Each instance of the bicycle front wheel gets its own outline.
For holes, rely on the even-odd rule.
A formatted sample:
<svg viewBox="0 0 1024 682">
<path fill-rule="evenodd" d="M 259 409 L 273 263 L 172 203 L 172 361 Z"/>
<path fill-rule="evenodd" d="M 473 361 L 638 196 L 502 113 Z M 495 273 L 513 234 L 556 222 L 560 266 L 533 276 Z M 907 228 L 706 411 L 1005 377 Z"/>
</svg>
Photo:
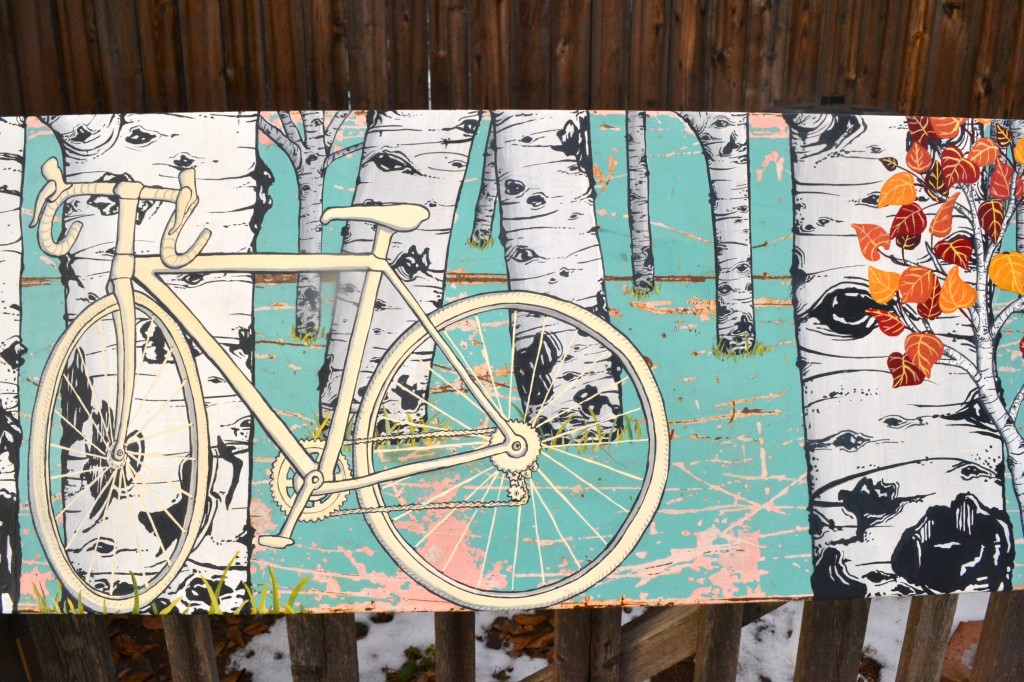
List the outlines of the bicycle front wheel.
<svg viewBox="0 0 1024 682">
<path fill-rule="evenodd" d="M 387 551 L 406 572 L 430 590 L 451 601 L 473 609 L 537 609 L 575 597 L 609 575 L 636 546 L 659 505 L 668 472 L 668 430 L 662 399 L 647 362 L 622 333 L 593 313 L 554 298 L 525 292 L 506 292 L 469 297 L 439 309 L 430 319 L 470 376 L 466 383 L 421 326 L 408 330 L 386 354 L 370 381 L 355 424 L 354 467 L 357 477 L 382 472 L 401 465 L 454 456 L 496 442 L 497 427 L 466 384 L 472 383 L 527 446 L 522 456 L 511 452 L 359 489 L 358 496 L 371 529 Z M 409 389 L 408 368 L 432 356 L 430 385 L 423 396 Z M 395 413 L 398 405 L 409 409 L 405 414 Z"/>
<path fill-rule="evenodd" d="M 124 453 L 115 454 L 118 391 L 116 319 L 119 307 L 112 295 L 98 300 L 80 314 L 57 342 L 43 372 L 33 415 L 30 440 L 29 479 L 33 519 L 45 553 L 68 598 L 96 611 L 127 612 L 155 601 L 179 572 L 200 531 L 208 477 L 208 435 L 199 379 L 193 355 L 177 324 L 148 297 L 136 293 L 135 389 L 133 393 Z"/>
</svg>

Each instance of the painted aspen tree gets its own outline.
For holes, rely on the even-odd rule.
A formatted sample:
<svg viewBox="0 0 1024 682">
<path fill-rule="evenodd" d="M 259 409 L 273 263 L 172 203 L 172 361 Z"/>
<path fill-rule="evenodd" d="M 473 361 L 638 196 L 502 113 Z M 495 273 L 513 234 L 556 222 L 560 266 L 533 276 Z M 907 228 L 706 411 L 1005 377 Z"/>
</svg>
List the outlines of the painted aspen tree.
<svg viewBox="0 0 1024 682">
<path fill-rule="evenodd" d="M 134 180 L 148 185 L 176 187 L 180 170 L 194 168 L 200 203 L 183 230 L 182 240 L 194 239 L 204 227 L 213 231 L 204 253 L 245 253 L 253 251 L 263 215 L 270 204 L 266 191 L 272 179 L 257 155 L 257 113 L 58 116 L 45 119 L 56 134 L 64 156 L 64 173 L 69 182 Z M 204 356 L 198 355 L 197 360 L 208 419 L 212 462 L 204 528 L 182 571 L 172 582 L 161 603 L 180 599 L 176 608 L 206 610 L 211 602 L 203 578 L 215 585 L 223 571 L 228 571 L 219 598 L 222 610 L 234 610 L 244 603 L 253 530 L 249 523 L 250 472 L 252 437 L 252 417 L 222 376 Z M 254 357 L 253 276 L 242 273 L 168 275 L 165 281 L 227 349 L 240 369 L 251 375 Z M 71 252 L 61 260 L 60 271 L 66 294 L 66 315 L 69 322 L 106 292 L 118 207 L 114 197 L 75 197 L 64 205 L 64 224 L 79 220 L 83 227 Z M 172 412 L 142 427 L 138 441 L 153 443 L 173 437 L 166 427 L 177 409 L 179 421 L 184 421 L 180 387 L 159 374 L 169 354 L 161 348 L 151 321 L 140 316 L 136 338 L 153 346 L 137 367 L 137 386 L 145 387 L 141 400 Z M 118 554 L 118 539 L 172 532 L 178 500 L 167 500 L 165 512 L 132 515 L 131 510 L 118 510 L 114 499 L 107 514 L 119 519 L 117 533 L 101 538 L 102 525 L 81 533 L 78 543 Z M 109 373 L 112 351 L 109 345 L 83 354 L 75 395 L 86 393 L 85 402 L 102 423 L 115 404 Z M 157 254 L 158 242 L 173 206 L 141 202 L 137 217 L 136 254 Z M 69 436 L 78 438 L 82 426 L 74 423 Z"/>
<path fill-rule="evenodd" d="M 713 221 L 716 281 L 717 348 L 723 353 L 738 354 L 752 351 L 756 346 L 752 261 L 751 256 L 748 114 L 742 113 L 676 112 L 687 122 L 699 141 L 706 161 L 710 188 L 710 203 Z"/>
<path fill-rule="evenodd" d="M 633 288 L 635 294 L 643 296 L 652 293 L 655 283 L 655 275 L 649 207 L 649 171 L 647 159 L 646 132 L 647 113 L 643 111 L 626 111 L 626 138 L 629 218 Z"/>
<path fill-rule="evenodd" d="M 337 111 L 327 120 L 327 112 L 306 110 L 298 112 L 302 123 L 301 133 L 292 116 L 292 111 L 278 111 L 279 126 L 262 116 L 258 120 L 260 131 L 266 135 L 286 154 L 296 174 L 299 206 L 298 220 L 299 254 L 320 254 L 322 246 L 322 226 L 319 220 L 323 210 L 323 192 L 326 173 L 331 163 L 358 150 L 361 145 L 352 145 L 335 150 L 334 146 L 341 128 L 351 112 Z M 320 330 L 320 306 L 321 290 L 319 273 L 299 273 L 296 292 L 296 304 L 295 335 L 301 339 L 315 338 Z"/>
<path fill-rule="evenodd" d="M 928 380 L 900 391 L 893 391 L 893 361 L 894 339 L 887 335 L 899 331 L 895 314 L 905 312 L 912 328 L 927 328 L 953 353 L 974 356 L 975 346 L 969 326 L 958 316 L 936 317 L 931 293 L 923 305 L 880 295 L 876 279 L 865 266 L 864 259 L 905 258 L 930 264 L 932 255 L 924 249 L 910 251 L 914 240 L 896 241 L 889 252 L 889 235 L 874 223 L 899 222 L 902 208 L 878 191 L 908 147 L 908 126 L 901 118 L 801 114 L 788 116 L 794 185 L 793 301 L 803 404 L 814 569 L 811 580 L 815 596 L 826 598 L 1002 589 L 1010 587 L 1014 551 L 1011 526 L 1003 504 L 1002 444 L 990 418 L 986 415 L 970 373 L 954 363 L 929 365 Z M 871 247 L 862 235 L 886 235 Z M 908 351 L 916 354 L 915 336 L 907 336 Z"/>
<path fill-rule="evenodd" d="M 542 293 L 575 303 L 608 320 L 609 314 L 604 271 L 594 203 L 595 199 L 589 116 L 587 111 L 494 111 L 493 116 L 501 221 L 501 238 L 511 290 Z M 516 334 L 515 369 L 520 395 L 530 417 L 539 420 L 545 430 L 557 431 L 589 424 L 614 434 L 620 420 L 619 368 L 613 363 L 610 354 L 594 340 L 571 333 L 566 325 L 540 315 L 519 321 Z"/>
<path fill-rule="evenodd" d="M 16 609 L 20 593 L 21 549 L 18 515 L 18 479 L 22 433 L 19 418 L 19 368 L 23 363 L 24 346 L 21 340 L 21 284 L 22 262 L 21 214 L 25 152 L 25 119 L 20 117 L 0 118 L 0 614 L 10 614 Z"/>
<path fill-rule="evenodd" d="M 443 301 L 448 252 L 456 209 L 471 149 L 480 121 L 480 111 L 370 111 L 367 116 L 367 127 L 353 204 L 413 203 L 427 207 L 430 217 L 413 232 L 393 235 L 388 258 L 398 275 L 427 312 L 439 308 Z M 329 417 L 336 401 L 362 287 L 363 273 L 339 273 L 337 295 L 320 384 L 321 412 Z M 362 364 L 353 408 L 357 408 L 372 372 L 398 336 L 417 321 L 391 285 L 383 283 L 376 303 L 370 338 Z M 394 423 L 422 422 L 426 414 L 424 399 L 429 385 L 433 348 L 425 345 L 398 374 L 393 395 L 385 397 L 382 409 Z M 373 224 L 353 221 L 344 228 L 342 252 L 348 254 L 369 253 L 375 233 Z"/>
<path fill-rule="evenodd" d="M 474 223 L 472 232 L 468 241 L 469 245 L 479 248 L 486 248 L 493 243 L 493 226 L 498 194 L 495 170 L 494 125 L 492 119 L 487 135 L 482 169 L 481 182 L 474 217 Z"/>
<path fill-rule="evenodd" d="M 1015 212 L 1016 250 L 1024 252 L 1024 208 L 1018 206 Z M 1015 119 L 1010 121 L 1003 122 L 1004 127 L 1008 128 L 1011 132 L 1014 142 L 1017 143 L 1024 138 L 1024 120 Z"/>
</svg>

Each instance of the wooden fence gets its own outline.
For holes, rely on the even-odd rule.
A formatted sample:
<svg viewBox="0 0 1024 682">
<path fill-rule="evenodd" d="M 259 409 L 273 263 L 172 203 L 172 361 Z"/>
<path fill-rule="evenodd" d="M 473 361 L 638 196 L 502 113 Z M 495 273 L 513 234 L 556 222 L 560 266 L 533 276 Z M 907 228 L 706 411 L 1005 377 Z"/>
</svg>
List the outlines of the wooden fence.
<svg viewBox="0 0 1024 682">
<path fill-rule="evenodd" d="M 233 109 L 518 107 L 528 108 L 780 110 L 791 106 L 841 103 L 909 113 L 1024 118 L 1024 14 L 1017 0 L 141 0 L 0 0 L 0 115 Z M 740 626 L 772 606 L 739 605 L 657 607 L 620 629 L 618 609 L 559 610 L 555 619 L 555 662 L 530 680 L 729 680 L 735 677 Z M 0 616 L 0 678 L 110 680 L 116 678 L 104 619 L 99 616 Z M 855 680 L 870 602 L 806 602 L 795 675 L 797 681 Z M 288 628 L 295 680 L 347 680 L 357 678 L 355 625 L 351 615 L 289 617 Z M 975 680 L 1024 680 L 1024 593 L 992 595 L 976 658 Z M 957 597 L 939 596 L 913 599 L 898 677 L 901 682 L 936 680 Z M 177 615 L 165 619 L 163 629 L 175 680 L 216 679 L 209 618 Z M 472 680 L 474 614 L 436 614 L 438 680 Z"/>
</svg>

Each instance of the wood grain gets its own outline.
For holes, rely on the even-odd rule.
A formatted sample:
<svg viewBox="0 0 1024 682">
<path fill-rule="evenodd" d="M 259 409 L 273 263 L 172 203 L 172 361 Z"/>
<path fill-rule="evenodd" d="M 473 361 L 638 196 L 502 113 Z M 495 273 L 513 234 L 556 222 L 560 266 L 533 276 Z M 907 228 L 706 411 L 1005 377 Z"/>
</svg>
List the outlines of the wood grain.
<svg viewBox="0 0 1024 682">
<path fill-rule="evenodd" d="M 33 679 L 57 682 L 112 682 L 117 679 L 105 618 L 101 615 L 47 615 L 27 617 L 24 622 L 26 636 L 20 637 L 29 661 Z"/>
<path fill-rule="evenodd" d="M 173 681 L 178 682 L 215 682 L 219 679 L 210 623 L 210 618 L 204 615 L 169 615 L 162 618 L 164 634 Z"/>
<path fill-rule="evenodd" d="M 719 604 L 704 607 L 704 612 L 696 647 L 694 671 L 694 682 L 729 682 L 736 679 L 740 641 L 740 637 L 744 619 L 744 604 Z"/>
<path fill-rule="evenodd" d="M 221 0 L 220 6 L 223 37 L 223 51 L 225 94 L 229 108 L 236 110 L 270 110 L 272 106 L 267 95 L 264 63 L 264 37 L 261 6 L 256 3 L 239 3 L 232 0 Z"/>
<path fill-rule="evenodd" d="M 438 682 L 459 682 L 463 680 L 471 680 L 476 678 L 475 665 L 475 634 L 476 621 L 474 612 L 441 612 L 434 615 L 436 673 Z"/>
<path fill-rule="evenodd" d="M 627 109 L 632 52 L 630 42 L 632 15 L 629 4 L 615 0 L 592 0 L 590 21 L 591 47 L 589 54 L 590 109 Z"/>
<path fill-rule="evenodd" d="M 595 682 L 617 682 L 620 678 L 621 638 L 622 626 L 621 628 L 622 611 L 621 607 L 603 607 L 590 610 L 590 652 L 589 679 Z"/>
<path fill-rule="evenodd" d="M 470 61 L 470 102 L 487 109 L 497 109 L 510 107 L 512 102 L 510 85 L 511 73 L 511 50 L 509 29 L 511 0 L 494 0 L 490 2 L 472 2 L 470 17 L 471 34 L 470 39 L 471 50 Z"/>
<path fill-rule="evenodd" d="M 658 103 L 664 96 L 668 82 L 669 44 L 668 35 L 671 25 L 671 0 L 636 0 L 633 4 L 633 16 L 631 30 L 631 55 L 628 97 L 627 103 L 629 109 L 640 110 L 652 110 L 657 108 Z"/>
<path fill-rule="evenodd" d="M 430 11 L 430 22 L 429 57 L 431 69 L 431 100 L 433 108 L 463 108 L 471 105 L 469 94 L 470 82 L 470 27 L 467 3 L 456 0 L 432 0 Z"/>
<path fill-rule="evenodd" d="M 551 99 L 552 92 L 551 87 L 551 0 L 518 0 L 510 5 L 509 37 L 515 47 L 510 54 L 511 72 L 510 76 L 511 94 L 511 108 L 539 109 L 552 108 Z"/>
<path fill-rule="evenodd" d="M 552 52 L 551 61 L 551 107 L 561 109 L 574 109 L 587 108 L 590 102 L 589 53 L 591 46 L 591 26 L 589 21 L 581 21 L 581 17 L 590 17 L 591 0 L 560 0 L 552 6 L 551 31 Z"/>
<path fill-rule="evenodd" d="M 428 11 L 429 5 L 421 0 L 390 0 L 390 14 L 388 18 L 388 44 L 390 52 L 389 87 L 389 102 L 391 107 L 399 109 L 427 109 L 430 101 L 428 69 L 428 40 L 429 30 Z"/>
<path fill-rule="evenodd" d="M 804 603 L 797 657 L 794 682 L 818 682 L 822 680 L 855 680 L 862 656 L 862 650 L 870 604 L 870 600 L 858 599 L 827 601 L 808 601 Z"/>
<path fill-rule="evenodd" d="M 956 595 L 912 597 L 897 673 L 897 682 L 936 682 L 941 676 L 944 657 L 939 653 L 944 652 L 949 641 L 951 629 L 958 599 Z"/>
<path fill-rule="evenodd" d="M 292 678 L 297 682 L 357 682 L 359 678 L 354 614 L 302 614 L 287 616 L 289 650 L 291 658 Z"/>
<path fill-rule="evenodd" d="M 141 76 L 141 82 L 144 104 L 147 111 L 168 112 L 181 110 L 184 100 L 184 92 L 177 43 L 180 30 L 176 3 L 172 0 L 154 0 L 134 5 L 137 14 Z"/>
<path fill-rule="evenodd" d="M 219 5 L 212 2 L 185 1 L 180 3 L 181 42 L 186 107 L 194 111 L 222 111 L 227 109 L 227 92 L 224 56 L 222 49 L 221 14 Z"/>
<path fill-rule="evenodd" d="M 1024 595 L 1024 591 L 994 592 L 990 597 L 984 623 L 980 637 L 972 675 L 972 682 L 1019 682 L 1024 666 Z"/>
<path fill-rule="evenodd" d="M 135 2 L 131 0 L 113 0 L 94 4 L 97 37 L 102 48 L 100 52 L 101 78 L 106 94 L 106 99 L 113 112 L 131 112 L 136 104 L 146 100 L 143 84 L 140 47 L 141 31 L 137 30 L 138 22 Z M 162 79 L 160 75 L 156 75 L 158 85 Z"/>
</svg>

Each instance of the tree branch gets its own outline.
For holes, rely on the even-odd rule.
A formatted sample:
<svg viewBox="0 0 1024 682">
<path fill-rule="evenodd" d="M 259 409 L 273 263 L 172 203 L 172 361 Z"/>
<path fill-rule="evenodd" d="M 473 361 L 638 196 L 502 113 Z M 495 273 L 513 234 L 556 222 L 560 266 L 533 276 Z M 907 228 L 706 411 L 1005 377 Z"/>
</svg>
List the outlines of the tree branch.
<svg viewBox="0 0 1024 682">
<path fill-rule="evenodd" d="M 1024 297 L 1018 297 L 1016 300 L 1006 305 L 998 314 L 993 321 L 992 330 L 993 337 L 997 334 L 1013 314 L 1020 312 L 1024 309 Z"/>
<path fill-rule="evenodd" d="M 980 376 L 976 366 L 972 361 L 960 352 L 946 345 L 943 351 L 943 356 L 947 358 L 950 362 L 949 363 L 965 371 L 972 379 L 977 384 L 980 380 Z"/>
<path fill-rule="evenodd" d="M 362 149 L 363 143 L 360 142 L 341 149 L 330 154 L 325 160 L 322 170 L 325 172 L 328 167 L 337 159 L 351 155 L 353 153 Z"/>
<path fill-rule="evenodd" d="M 325 130 L 324 143 L 324 155 L 328 154 L 336 139 L 341 127 L 350 115 L 352 110 L 346 111 L 337 111 L 332 118 Z"/>
<path fill-rule="evenodd" d="M 304 142 L 291 116 L 291 112 L 287 111 L 279 111 L 278 115 L 284 130 L 288 137 L 299 149 L 303 149 L 305 146 Z"/>
<path fill-rule="evenodd" d="M 298 170 L 301 161 L 300 150 L 284 133 L 281 129 L 274 125 L 268 120 L 262 116 L 258 116 L 257 121 L 259 130 L 270 138 L 288 157 L 295 169 Z"/>
<path fill-rule="evenodd" d="M 1015 423 L 1021 406 L 1024 401 L 1024 387 L 1023 385 L 1016 395 L 1008 410 L 1008 414 L 1011 421 Z"/>
</svg>

